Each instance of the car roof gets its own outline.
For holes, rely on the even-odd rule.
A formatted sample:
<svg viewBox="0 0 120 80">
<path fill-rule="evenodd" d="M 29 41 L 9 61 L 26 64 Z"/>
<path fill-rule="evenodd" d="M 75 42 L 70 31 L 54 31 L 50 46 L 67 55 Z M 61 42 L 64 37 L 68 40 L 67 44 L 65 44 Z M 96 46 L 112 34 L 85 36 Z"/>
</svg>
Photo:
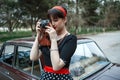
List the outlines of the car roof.
<svg viewBox="0 0 120 80">
<path fill-rule="evenodd" d="M 27 37 L 23 38 L 19 38 L 11 40 L 6 41 L 4 44 L 13 44 L 26 46 L 32 46 L 35 39 L 35 37 Z"/>
<path fill-rule="evenodd" d="M 35 37 L 26 37 L 24 38 L 20 38 L 6 41 L 7 44 L 13 44 L 26 45 L 30 46 L 34 44 L 33 43 L 35 39 Z M 89 38 L 77 38 L 77 43 L 82 43 L 93 42 L 93 40 Z"/>
<path fill-rule="evenodd" d="M 86 43 L 91 42 L 95 42 L 95 41 L 89 38 L 78 38 L 77 43 Z"/>
</svg>

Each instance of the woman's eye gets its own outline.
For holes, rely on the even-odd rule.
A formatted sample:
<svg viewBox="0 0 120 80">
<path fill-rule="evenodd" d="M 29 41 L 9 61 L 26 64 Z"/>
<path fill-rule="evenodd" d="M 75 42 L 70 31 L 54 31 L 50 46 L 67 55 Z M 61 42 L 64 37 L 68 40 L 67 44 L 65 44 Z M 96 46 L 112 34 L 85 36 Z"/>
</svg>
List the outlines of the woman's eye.
<svg viewBox="0 0 120 80">
<path fill-rule="evenodd" d="M 52 20 L 55 22 L 56 22 L 59 20 L 57 19 Z"/>
</svg>

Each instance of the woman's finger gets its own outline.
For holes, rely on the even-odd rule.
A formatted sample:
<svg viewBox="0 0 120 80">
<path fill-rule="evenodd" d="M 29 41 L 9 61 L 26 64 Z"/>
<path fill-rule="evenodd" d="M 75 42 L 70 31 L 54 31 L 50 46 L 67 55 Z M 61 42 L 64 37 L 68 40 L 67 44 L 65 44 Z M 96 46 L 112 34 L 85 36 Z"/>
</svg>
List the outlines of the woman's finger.
<svg viewBox="0 0 120 80">
<path fill-rule="evenodd" d="M 37 22 L 40 22 L 42 20 L 40 19 L 39 18 Z"/>
<path fill-rule="evenodd" d="M 53 27 L 51 23 L 48 24 L 52 27 Z"/>
</svg>

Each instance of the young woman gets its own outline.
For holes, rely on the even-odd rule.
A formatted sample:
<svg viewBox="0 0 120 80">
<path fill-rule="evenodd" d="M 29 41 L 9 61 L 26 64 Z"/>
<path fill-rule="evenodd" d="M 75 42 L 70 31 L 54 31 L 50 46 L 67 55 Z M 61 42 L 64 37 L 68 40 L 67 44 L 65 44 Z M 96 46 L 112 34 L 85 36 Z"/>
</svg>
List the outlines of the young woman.
<svg viewBox="0 0 120 80">
<path fill-rule="evenodd" d="M 60 6 L 56 6 L 48 10 L 48 18 L 50 21 L 49 25 L 45 26 L 46 29 L 43 30 L 40 25 L 42 23 L 39 21 L 37 22 L 36 27 L 37 34 L 35 40 L 35 41 L 31 50 L 30 57 L 31 60 L 35 60 L 40 58 L 41 55 L 43 55 L 44 61 L 44 72 L 41 76 L 41 79 L 39 80 L 72 80 L 74 79 L 70 76 L 69 67 L 70 62 L 71 58 L 75 51 L 77 43 L 77 39 L 76 36 L 73 35 L 68 32 L 66 28 L 67 18 L 67 11 L 64 7 Z M 48 34 L 49 39 L 47 38 L 46 40 L 43 36 L 47 34 Z M 39 49 L 39 44 L 40 46 L 40 52 Z"/>
</svg>

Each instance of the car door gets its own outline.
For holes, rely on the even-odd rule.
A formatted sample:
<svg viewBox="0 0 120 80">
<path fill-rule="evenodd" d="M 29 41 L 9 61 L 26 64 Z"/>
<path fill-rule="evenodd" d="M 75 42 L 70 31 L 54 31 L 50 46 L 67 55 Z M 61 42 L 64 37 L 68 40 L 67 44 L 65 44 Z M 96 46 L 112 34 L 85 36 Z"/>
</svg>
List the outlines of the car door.
<svg viewBox="0 0 120 80">
<path fill-rule="evenodd" d="M 32 61 L 30 59 L 30 53 L 31 47 L 29 46 L 18 45 L 16 51 L 15 64 L 15 68 L 19 70 L 21 73 L 22 71 L 22 75 L 20 72 L 19 75 L 20 76 L 25 77 L 31 80 L 35 79 L 33 80 L 35 80 L 39 79 L 42 71 L 41 68 L 43 67 L 40 66 L 41 64 L 40 60 Z"/>
<path fill-rule="evenodd" d="M 40 77 L 40 73 L 39 60 L 37 61 L 30 61 L 29 57 L 29 53 L 31 48 L 29 47 L 25 47 L 19 46 L 16 44 L 8 44 L 10 43 L 6 44 L 2 47 L 0 59 L 0 79 L 7 80 L 38 80 Z"/>
<path fill-rule="evenodd" d="M 36 61 L 31 61 L 29 57 L 30 57 L 30 54 L 31 46 L 26 46 L 22 44 L 12 43 L 6 43 L 5 45 L 4 43 L 4 47 L 3 45 L 0 53 L 0 78 L 1 78 L 5 80 L 39 80 L 40 78 L 40 76 L 42 72 L 42 68 L 41 61 L 40 59 Z"/>
<path fill-rule="evenodd" d="M 0 73 L 2 74 L 0 78 L 1 78 L 1 77 L 5 79 L 3 80 L 10 80 L 14 79 L 12 71 L 13 71 L 12 67 L 13 69 L 14 59 L 14 54 L 15 46 L 13 45 L 7 44 L 9 45 L 5 44 L 6 45 L 2 46 L 1 54 L 0 61 Z M 4 75 L 4 76 L 3 77 L 3 75 Z M 19 78 L 18 77 L 18 79 L 19 79 Z"/>
</svg>

